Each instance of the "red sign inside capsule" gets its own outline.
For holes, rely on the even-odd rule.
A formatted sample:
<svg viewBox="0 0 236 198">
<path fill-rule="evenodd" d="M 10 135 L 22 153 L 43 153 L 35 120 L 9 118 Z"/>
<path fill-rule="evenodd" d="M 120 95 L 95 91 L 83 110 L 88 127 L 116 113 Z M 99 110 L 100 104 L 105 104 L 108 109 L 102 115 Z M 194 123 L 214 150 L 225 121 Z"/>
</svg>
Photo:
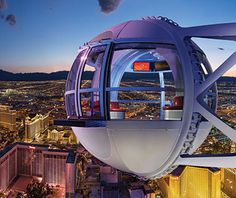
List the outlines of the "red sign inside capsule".
<svg viewBox="0 0 236 198">
<path fill-rule="evenodd" d="M 150 62 L 134 62 L 134 71 L 150 71 Z"/>
</svg>

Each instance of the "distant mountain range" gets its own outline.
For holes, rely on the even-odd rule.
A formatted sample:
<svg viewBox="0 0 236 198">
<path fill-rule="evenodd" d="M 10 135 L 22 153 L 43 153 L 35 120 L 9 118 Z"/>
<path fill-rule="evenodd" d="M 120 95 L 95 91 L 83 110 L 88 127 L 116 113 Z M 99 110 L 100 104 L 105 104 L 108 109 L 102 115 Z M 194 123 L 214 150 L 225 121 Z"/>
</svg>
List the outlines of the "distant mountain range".
<svg viewBox="0 0 236 198">
<path fill-rule="evenodd" d="M 39 81 L 58 80 L 66 80 L 69 72 L 67 71 L 60 71 L 49 73 L 38 73 L 40 72 L 32 73 L 13 73 L 2 70 L 0 70 L 0 81 Z M 148 78 L 145 74 L 141 73 L 137 73 L 134 75 L 130 73 L 126 73 L 125 75 L 125 79 L 128 80 L 134 80 L 142 78 L 143 75 L 145 75 L 145 79 L 155 79 L 157 78 L 157 74 L 152 74 L 148 75 Z M 222 81 L 227 82 L 235 82 L 236 84 L 236 77 L 222 77 L 218 80 Z M 86 72 L 84 76 L 84 79 L 88 79 L 92 77 L 92 73 L 90 72 Z M 172 77 L 166 75 L 167 79 Z"/>
<path fill-rule="evenodd" d="M 61 71 L 49 73 L 13 73 L 2 70 L 0 70 L 0 81 L 40 81 L 57 80 L 63 80 L 67 79 L 68 71 Z"/>
</svg>

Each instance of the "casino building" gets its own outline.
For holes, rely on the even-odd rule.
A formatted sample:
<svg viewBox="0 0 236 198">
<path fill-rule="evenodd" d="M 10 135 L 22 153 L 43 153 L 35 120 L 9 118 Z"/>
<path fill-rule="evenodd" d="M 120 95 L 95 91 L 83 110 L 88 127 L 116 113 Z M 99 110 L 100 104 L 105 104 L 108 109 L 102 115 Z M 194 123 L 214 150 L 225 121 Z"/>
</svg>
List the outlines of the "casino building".
<svg viewBox="0 0 236 198">
<path fill-rule="evenodd" d="M 44 182 L 54 186 L 60 187 L 66 196 L 69 197 L 75 193 L 76 177 L 76 160 L 77 158 L 76 153 L 62 150 L 55 150 L 49 149 L 48 145 L 40 145 L 24 143 L 15 143 L 5 148 L 5 149 L 0 152 L 0 191 L 7 192 L 12 191 L 16 191 L 20 192 L 25 190 L 28 183 L 34 179 L 37 179 Z"/>
<path fill-rule="evenodd" d="M 201 167 L 184 166 L 180 166 L 176 169 L 169 175 L 160 179 L 159 184 L 161 189 L 163 197 L 176 198 L 200 197 L 221 197 L 222 192 L 221 189 L 221 170 L 217 168 Z"/>
<path fill-rule="evenodd" d="M 16 129 L 16 117 L 17 113 L 16 110 L 12 110 L 12 106 L 0 105 L 0 127 L 3 127 L 9 129 L 11 131 L 15 131 Z"/>
</svg>

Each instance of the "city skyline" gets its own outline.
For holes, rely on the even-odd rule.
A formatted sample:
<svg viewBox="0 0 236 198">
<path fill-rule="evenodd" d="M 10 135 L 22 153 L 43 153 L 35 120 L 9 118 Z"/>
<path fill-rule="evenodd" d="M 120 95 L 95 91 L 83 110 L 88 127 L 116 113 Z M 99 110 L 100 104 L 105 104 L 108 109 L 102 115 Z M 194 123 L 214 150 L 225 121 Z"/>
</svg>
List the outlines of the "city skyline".
<svg viewBox="0 0 236 198">
<path fill-rule="evenodd" d="M 236 25 L 234 9 L 236 2 L 219 0 L 213 2 L 177 0 L 168 1 L 164 0 L 90 0 L 86 1 L 72 0 L 34 0 L 0 0 L 0 177 L 0 197 L 49 197 L 60 198 L 64 197 L 79 198 L 156 198 L 221 197 L 230 198 L 236 196 L 236 137 L 235 133 L 236 119 Z"/>
<path fill-rule="evenodd" d="M 90 196 L 102 197 L 101 193 L 116 197 L 123 197 L 129 186 L 130 197 L 135 197 L 137 193 L 140 197 L 148 196 L 158 196 L 162 197 L 166 195 L 170 197 L 193 197 L 198 194 L 202 195 L 211 194 L 213 198 L 215 194 L 222 195 L 235 196 L 235 189 L 231 188 L 236 184 L 235 169 L 225 169 L 190 167 L 185 167 L 181 166 L 169 175 L 160 179 L 154 180 L 142 181 L 104 164 L 93 157 L 77 141 L 71 129 L 52 125 L 52 119 L 61 119 L 65 117 L 64 102 L 63 96 L 65 85 L 65 80 L 60 81 L 22 82 L 2 82 L 0 90 L 0 103 L 5 105 L 0 113 L 0 135 L 1 139 L 0 156 L 0 174 L 2 174 L 0 181 L 0 190 L 9 195 L 17 194 L 19 190 L 24 191 L 33 181 L 32 176 L 36 176 L 39 180 L 50 184 L 55 194 L 66 194 L 80 191 L 80 194 L 91 192 Z M 235 125 L 235 83 L 231 82 L 223 82 L 219 84 L 219 108 L 217 114 L 224 119 Z M 230 141 L 227 137 L 214 128 L 213 129 L 197 153 L 235 153 L 235 143 Z M 10 131 L 10 127 L 13 121 L 17 131 Z M 75 160 L 67 162 L 65 159 L 72 159 L 68 156 L 72 156 Z M 197 191 L 192 190 L 191 186 L 196 186 Z M 68 173 L 68 166 L 72 167 Z M 125 181 L 127 185 L 121 186 Z M 41 119 L 44 114 L 46 119 Z M 189 178 L 193 178 L 190 183 Z M 120 196 L 116 195 L 119 191 Z M 50 117 L 49 122 L 47 114 Z M 17 119 L 14 118 L 16 113 Z M 71 154 L 76 153 L 76 156 Z M 70 186 L 65 184 L 70 183 Z"/>
<path fill-rule="evenodd" d="M 104 10 L 102 11 L 98 1 L 85 2 L 81 2 L 74 0 L 69 3 L 61 0 L 56 2 L 48 1 L 37 1 L 33 2 L 26 0 L 19 2 L 15 0 L 7 0 L 8 7 L 0 9 L 1 16 L 10 14 L 14 14 L 15 18 L 15 25 L 10 25 L 3 20 L 0 20 L 0 25 L 1 29 L 0 40 L 2 44 L 0 48 L 0 69 L 16 73 L 21 72 L 52 72 L 62 70 L 69 70 L 80 46 L 84 43 L 110 27 L 128 20 L 132 20 L 139 19 L 146 16 L 155 16 L 162 15 L 172 19 L 184 27 L 191 26 L 218 23 L 227 23 L 235 21 L 235 16 L 234 9 L 236 2 L 232 1 L 225 2 L 220 0 L 214 3 L 201 1 L 197 2 L 192 1 L 184 2 L 172 1 L 172 7 L 169 2 L 149 0 L 148 2 L 134 1 L 129 1 L 125 0 L 121 1 L 117 9 L 112 12 Z M 236 50 L 233 42 L 215 42 L 200 40 L 200 45 L 207 54 L 214 69 L 224 61 L 226 57 Z M 234 68 L 227 74 L 231 76 L 236 76 L 236 69 Z"/>
</svg>

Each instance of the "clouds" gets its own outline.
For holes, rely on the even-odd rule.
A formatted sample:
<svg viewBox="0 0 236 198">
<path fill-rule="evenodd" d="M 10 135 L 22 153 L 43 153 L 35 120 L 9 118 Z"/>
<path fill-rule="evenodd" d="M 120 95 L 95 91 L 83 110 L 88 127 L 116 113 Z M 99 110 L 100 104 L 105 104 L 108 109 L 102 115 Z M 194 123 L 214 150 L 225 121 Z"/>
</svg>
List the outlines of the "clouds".
<svg viewBox="0 0 236 198">
<path fill-rule="evenodd" d="M 0 10 L 5 9 L 7 8 L 7 4 L 6 0 L 0 0 Z"/>
<path fill-rule="evenodd" d="M 101 8 L 101 11 L 107 14 L 113 11 L 118 8 L 119 4 L 120 4 L 121 0 L 98 0 L 99 4 Z"/>
<path fill-rule="evenodd" d="M 9 14 L 6 16 L 0 12 L 0 19 L 5 20 L 8 24 L 13 26 L 14 25 L 16 24 L 16 16 L 12 14 Z"/>
<path fill-rule="evenodd" d="M 7 7 L 7 0 L 0 0 L 0 20 L 5 20 L 8 24 L 13 26 L 15 25 L 17 21 L 16 20 L 16 16 L 14 14 L 6 13 Z M 98 0 L 99 5 L 101 9 L 101 11 L 107 14 L 110 14 L 108 13 L 112 12 L 117 9 L 120 4 L 122 0 Z"/>
<path fill-rule="evenodd" d="M 16 23 L 16 16 L 12 14 L 9 14 L 5 15 L 3 11 L 5 9 L 7 9 L 7 4 L 6 0 L 0 0 L 0 19 L 5 20 L 8 24 L 13 25 L 17 24 Z"/>
<path fill-rule="evenodd" d="M 5 19 L 5 21 L 9 23 L 11 25 L 15 25 L 16 23 L 16 19 L 15 15 L 9 14 Z"/>
</svg>

